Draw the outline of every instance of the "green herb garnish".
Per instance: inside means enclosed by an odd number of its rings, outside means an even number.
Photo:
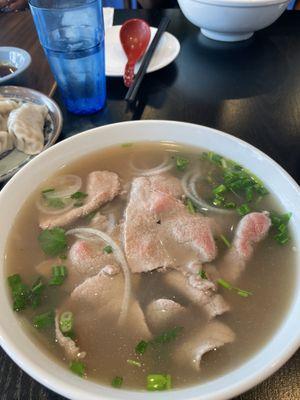
[[[202,270],[198,272],[198,274],[202,279],[206,279],[207,280],[208,279],[205,271],[203,270]]]
[[[72,361],[69,365],[70,370],[75,374],[81,377],[83,377],[85,374],[85,370],[86,368],[84,363],[80,361]]]
[[[189,160],[183,157],[178,157],[180,156],[176,157],[176,166],[177,170],[182,171],[184,171],[188,165],[189,164]]]
[[[242,297],[248,297],[253,294],[252,292],[248,291],[235,287],[228,282],[223,279],[219,278],[217,282],[224,288],[230,290],[232,290]]]
[[[229,241],[226,237],[226,236],[222,234],[221,233],[220,238],[229,249],[231,246],[231,245]]]
[[[92,211],[94,212],[89,213],[86,217],[87,222],[89,222],[94,218],[97,213],[97,211]]]
[[[140,355],[143,355],[145,352],[148,346],[148,342],[147,342],[143,340],[142,340],[136,345],[135,349],[135,352]]]
[[[128,143],[130,142],[121,144],[121,147],[126,148],[133,146],[133,143]]]
[[[120,388],[122,386],[123,382],[123,378],[119,376],[117,376],[113,378],[111,385],[115,388]]]
[[[129,359],[128,358],[127,363],[133,366],[138,367],[140,368],[142,365],[141,363],[135,360]]]
[[[56,190],[53,188],[49,188],[42,190],[41,194],[42,192],[43,195],[49,193],[49,192],[53,192]]]
[[[37,308],[41,303],[41,297],[44,290],[46,286],[45,285],[42,281],[42,278],[39,277],[33,284],[31,288],[30,299],[31,305],[33,308]]]
[[[76,192],[71,195],[71,198],[77,200],[81,200],[87,197],[88,195],[89,194],[79,191]]]
[[[46,229],[38,236],[38,240],[44,253],[52,257],[57,256],[65,252],[67,248],[67,241],[66,237],[65,232],[62,228],[53,228],[51,229]]]
[[[73,331],[74,320],[73,313],[69,311],[68,311],[61,313],[59,320],[59,324],[60,330],[64,335],[69,334]]]
[[[109,254],[113,252],[113,250],[111,246],[109,245],[108,245],[104,247],[103,250],[104,253]]]
[[[247,205],[249,204],[243,204],[237,208],[237,211],[239,215],[244,216],[249,213],[251,212],[251,210],[249,206]]]
[[[52,286],[58,286],[62,284],[66,278],[68,274],[67,267],[63,265],[52,266],[52,276],[49,282],[49,285]]]
[[[17,274],[7,277],[9,286],[10,286],[13,300],[13,310],[18,312],[25,309],[29,303],[30,295],[30,290],[28,286],[22,282],[21,278],[19,274]]]
[[[49,198],[49,196],[46,200],[47,204],[47,206],[51,208],[55,208],[60,209],[65,207],[65,204],[62,199],[58,198]]]
[[[167,374],[151,374],[147,376],[147,390],[150,391],[161,391],[171,389],[171,375]]]
[[[168,343],[176,339],[183,329],[183,327],[176,327],[174,328],[164,332],[149,342],[152,345],[158,345]]]
[[[196,209],[192,201],[188,198],[187,198],[186,202],[186,206],[188,210],[191,214],[195,214],[196,213]]]
[[[275,212],[271,212],[270,214],[270,218],[272,223],[272,227],[276,230],[277,233],[275,234],[274,238],[279,244],[284,245],[290,240],[290,238],[288,228],[288,224],[292,215],[292,213],[286,213],[281,215]]]
[[[53,309],[52,311],[46,312],[42,314],[35,316],[33,320],[33,324],[35,328],[39,329],[43,329],[54,325],[54,319],[55,317]]]

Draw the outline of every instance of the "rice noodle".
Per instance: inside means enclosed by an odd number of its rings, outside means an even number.
[[[89,240],[90,236],[96,236],[98,237],[112,247],[114,256],[120,264],[122,268],[124,276],[124,291],[121,309],[119,318],[118,323],[123,324],[127,316],[129,306],[131,290],[131,281],[129,268],[124,254],[119,246],[110,236],[105,233],[101,231],[96,229],[88,228],[81,227],[72,229],[66,232],[66,235],[74,235],[80,238]]]
[[[210,205],[204,200],[200,197],[196,189],[196,185],[197,181],[201,178],[201,176],[198,172],[194,171],[190,171],[184,175],[181,181],[182,187],[185,194],[188,198],[189,198],[198,206],[204,211],[209,211],[219,213],[227,214],[232,213],[232,210],[214,207]]]
[[[130,162],[130,166],[134,173],[134,175],[141,176],[148,176],[162,174],[160,173],[166,172],[173,168],[173,164],[172,163],[169,159],[168,155],[166,154],[162,163],[153,168],[147,169],[142,169],[138,168],[133,164],[132,159]]]
[[[59,176],[49,183],[49,185],[55,189],[53,192],[48,192],[47,195],[48,198],[60,198],[69,197],[80,189],[82,185],[82,180],[79,176],[75,175],[72,175],[68,174],[70,175],[65,175]]]

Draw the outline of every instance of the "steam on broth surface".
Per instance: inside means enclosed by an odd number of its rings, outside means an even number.
[[[104,384],[133,389],[163,390],[198,384],[220,376],[239,366],[266,344],[281,322],[289,305],[294,288],[295,267],[292,241],[287,232],[288,214],[283,216],[273,194],[268,194],[263,184],[248,171],[224,158],[197,148],[165,143],[138,143],[114,147],[91,154],[59,170],[26,201],[16,219],[7,243],[6,266],[15,307],[34,341],[58,362],[70,368],[73,372]]]

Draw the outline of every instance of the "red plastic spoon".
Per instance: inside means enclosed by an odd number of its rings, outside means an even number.
[[[125,22],[122,26],[120,32],[120,40],[123,48],[127,56],[128,61],[126,65],[123,78],[125,86],[130,87],[133,81],[134,77],[134,69],[135,65],[138,61],[144,54],[146,50],[150,40],[151,35],[150,28],[147,22],[141,19],[130,19]]]

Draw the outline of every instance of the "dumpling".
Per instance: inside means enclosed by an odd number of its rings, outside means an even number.
[[[13,137],[6,131],[1,131],[0,129],[0,155],[5,152],[12,149],[13,147]]]
[[[13,135],[15,147],[19,150],[27,154],[31,155],[40,153],[42,151],[44,144],[44,129],[45,119],[48,113],[48,110],[46,106],[38,105],[30,103],[26,103],[19,108],[12,111],[9,116],[7,125],[9,133]]]
[[[19,107],[20,104],[17,102],[13,100],[8,100],[1,98],[0,99],[0,115],[2,115],[2,117],[9,113],[13,110]]]

